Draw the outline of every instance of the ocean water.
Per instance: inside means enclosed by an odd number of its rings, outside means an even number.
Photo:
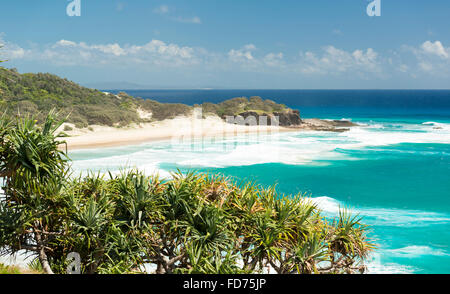
[[[371,228],[370,235],[378,246],[369,263],[369,273],[450,273],[450,91],[278,91],[274,90],[180,91],[167,91],[140,91],[141,96],[131,90],[129,94],[165,101],[193,104],[208,101],[215,102],[232,97],[257,95],[284,103],[291,107],[300,109],[303,117],[315,117],[327,119],[349,119],[361,125],[343,133],[319,132],[298,132],[243,135],[235,137],[209,138],[185,143],[157,142],[132,146],[74,151],[70,153],[75,171],[111,171],[116,172],[125,167],[138,167],[150,174],[158,172],[163,176],[170,176],[170,172],[179,169],[183,171],[192,170],[220,173],[241,180],[251,180],[266,186],[276,184],[279,191],[286,194],[307,193],[319,206],[327,216],[334,217],[341,206],[350,207],[355,213],[359,213]]]

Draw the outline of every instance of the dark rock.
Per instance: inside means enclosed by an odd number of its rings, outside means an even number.
[[[301,124],[302,122],[299,111],[297,110],[289,110],[291,111],[279,113],[275,112],[273,116],[278,117],[280,126],[297,126]]]
[[[333,124],[331,125],[338,127],[349,127],[356,126],[358,125],[352,122],[347,120],[334,120],[330,122]]]
[[[225,117],[225,119],[228,123],[232,123],[242,125],[268,125],[291,126],[299,126],[302,122],[300,116],[299,110],[290,110],[285,112],[274,112],[273,114],[269,114],[265,113],[261,114],[251,111],[241,113],[235,117]]]
[[[297,129],[333,132],[344,132],[350,130],[348,128],[359,125],[347,120],[334,120],[312,119],[307,119],[301,120],[300,113],[298,110],[288,110],[283,112],[275,112],[271,114],[263,113],[259,113],[252,111],[243,112],[236,116],[231,116],[223,117],[228,123],[251,126],[254,125],[270,125],[279,126]]]
[[[301,127],[304,129],[311,130],[319,131],[338,132],[344,132],[349,130],[349,127],[358,126],[358,125],[349,121],[334,120],[334,121],[318,119],[304,119]]]

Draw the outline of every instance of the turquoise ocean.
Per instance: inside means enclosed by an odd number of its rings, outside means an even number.
[[[368,263],[369,273],[450,273],[450,91],[310,91],[254,90],[171,90],[153,91],[126,91],[131,94],[164,102],[178,102],[192,104],[208,101],[215,102],[234,97],[256,95],[279,102],[300,110],[302,118],[343,119],[350,120],[360,125],[345,133],[317,132],[289,132],[269,134],[256,134],[222,138],[206,138],[184,143],[156,142],[132,146],[72,151],[68,153],[73,161],[73,170],[79,172],[108,170],[115,172],[127,167],[137,167],[151,174],[158,172],[164,178],[177,169],[184,171],[194,170],[218,173],[232,177],[237,181],[250,180],[265,186],[276,184],[279,192],[287,194],[305,193],[314,200],[327,216],[334,217],[341,207],[350,207],[355,213],[359,213],[365,223],[371,226],[370,235],[378,246]]]

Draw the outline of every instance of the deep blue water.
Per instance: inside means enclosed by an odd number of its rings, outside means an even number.
[[[217,90],[167,91],[127,91],[132,95],[155,99],[160,101],[193,104],[205,102],[218,102],[232,97],[257,95],[300,109],[303,117],[314,117],[336,119],[347,118],[362,125],[345,133],[285,133],[263,137],[245,137],[177,145],[165,142],[123,147],[73,152],[74,168],[79,170],[94,169],[104,170],[109,169],[116,170],[125,165],[134,165],[149,172],[157,170],[164,174],[175,169],[190,170],[194,169],[225,174],[238,180],[249,179],[265,186],[276,184],[280,192],[290,194],[305,192],[315,200],[328,216],[333,217],[341,206],[349,206],[364,217],[364,221],[372,227],[371,235],[379,247],[368,266],[372,272],[450,273],[450,91],[341,91]],[[220,146],[224,142],[232,143],[232,147],[225,150]]]
[[[250,90],[244,90],[122,90],[133,96],[169,103],[184,103],[189,105],[200,104],[206,102],[216,103],[235,97],[244,97],[259,96],[265,99],[270,99],[289,106],[308,107],[336,107],[379,108],[419,108],[427,113],[427,109],[446,108],[450,110],[450,90]],[[117,94],[120,90],[109,91]]]

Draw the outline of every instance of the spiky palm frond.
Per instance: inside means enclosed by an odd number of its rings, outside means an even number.
[[[374,247],[374,246],[367,237],[365,233],[368,227],[362,223],[362,218],[358,215],[353,215],[348,208],[339,209],[338,221],[334,220],[335,226],[330,244],[330,248],[334,251],[344,256],[354,256],[360,258],[365,258]]]
[[[192,211],[188,214],[188,221],[184,223],[185,233],[185,237],[191,242],[200,246],[205,250],[209,251],[214,250],[224,250],[230,247],[233,241],[230,234],[228,233],[226,220],[221,212],[217,208],[211,207],[203,207],[200,211],[196,213]]]
[[[322,262],[327,261],[328,255],[326,241],[323,237],[316,234],[308,236],[303,242],[301,242],[295,247],[293,257],[293,267],[295,267],[297,273],[306,273],[304,274],[318,273],[317,266]]]
[[[50,115],[42,127],[28,117],[12,123],[0,117],[0,174],[5,177],[4,194],[0,199],[0,248],[11,253],[26,247],[31,251],[44,250],[53,271],[63,274],[67,265],[66,257],[69,252],[79,252],[82,259],[81,269],[83,273],[130,273],[138,271],[144,263],[155,263],[158,273],[260,273],[269,265],[279,273],[351,273],[362,269],[368,254],[374,247],[367,235],[368,227],[362,224],[361,218],[343,209],[332,224],[322,216],[316,205],[302,193],[294,196],[279,194],[274,187],[263,187],[252,182],[236,183],[229,178],[194,172],[177,172],[172,174],[172,179],[162,180],[155,176],[149,177],[134,169],[124,171],[114,177],[110,172],[109,178],[97,173],[74,177],[70,176],[67,155],[60,150],[62,134],[55,134],[58,124]]]

